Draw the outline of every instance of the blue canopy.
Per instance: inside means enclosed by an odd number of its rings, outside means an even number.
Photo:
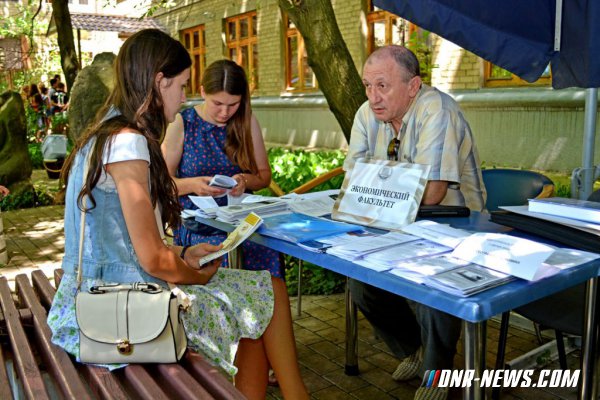
[[[434,33],[513,73],[530,82],[537,80],[551,62],[553,87],[557,89],[569,87],[594,88],[600,87],[600,21],[600,0],[565,0],[559,12],[559,31],[560,49],[555,51],[556,0],[374,0],[375,5],[410,21],[425,29]]]

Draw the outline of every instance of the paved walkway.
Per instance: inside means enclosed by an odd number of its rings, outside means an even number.
[[[359,363],[361,374],[355,377],[346,376],[343,371],[345,352],[344,348],[345,328],[344,299],[343,295],[325,296],[302,296],[302,316],[296,316],[296,298],[291,298],[292,310],[300,363],[305,381],[313,399],[411,399],[420,382],[419,378],[403,384],[392,380],[390,376],[397,364],[397,360],[388,352],[385,345],[375,337],[368,322],[361,316],[359,320]],[[9,264],[0,269],[0,274],[6,277],[12,285],[17,274],[28,273],[34,269],[42,269],[50,278],[54,269],[59,267],[64,247],[63,224],[63,206],[51,206],[2,213],[9,258]],[[515,388],[503,391],[502,399],[576,399],[576,389],[565,390],[521,389]],[[532,332],[511,327],[507,352],[507,361],[529,351],[537,346],[537,341]],[[494,366],[499,324],[492,320],[488,325],[487,366]],[[268,399],[281,399],[278,388],[270,388]],[[462,346],[459,345],[459,353],[455,360],[455,368],[462,368]],[[574,368],[578,368],[577,351],[568,357]],[[451,399],[461,399],[460,390],[451,390]],[[554,363],[548,368],[559,368]]]

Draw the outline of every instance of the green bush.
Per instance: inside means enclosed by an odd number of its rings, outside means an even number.
[[[279,148],[272,148],[267,151],[272,169],[272,178],[286,194],[314,178],[342,165],[346,154],[339,150],[317,151],[294,150]],[[313,295],[325,295],[343,292],[345,285],[346,278],[336,273],[309,263],[304,262],[302,277],[302,294]],[[285,276],[289,295],[293,296],[297,295],[299,260],[293,257],[285,255]],[[312,191],[326,190],[340,188],[343,181],[343,174],[317,187]],[[258,193],[265,195],[271,194],[269,189],[264,189]]]
[[[319,151],[295,150],[280,148],[269,148],[268,153],[269,161],[272,168],[272,180],[277,183],[284,192],[287,193],[316,177],[325,173],[342,165],[346,154],[340,150],[325,150]],[[317,187],[312,191],[316,191],[340,188],[344,177],[340,175]],[[257,194],[270,195],[270,190],[264,189]]]
[[[25,191],[18,195],[10,194],[2,199],[0,202],[0,209],[4,211],[42,206],[46,206],[54,204],[54,193],[46,188],[38,187],[34,185],[34,191]]]
[[[33,142],[28,144],[28,150],[30,158],[32,162],[32,165],[33,169],[42,169],[44,168],[43,161],[43,156],[41,150],[41,143],[35,142]]]

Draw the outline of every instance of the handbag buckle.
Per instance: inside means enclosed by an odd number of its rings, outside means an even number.
[[[123,339],[118,343],[117,344],[117,348],[118,352],[122,355],[130,355],[133,351],[133,346],[129,341],[128,339]]]

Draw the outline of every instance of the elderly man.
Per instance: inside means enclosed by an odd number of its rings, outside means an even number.
[[[455,100],[450,96],[422,83],[418,59],[411,51],[401,46],[387,46],[372,52],[363,69],[363,81],[368,99],[357,111],[353,125],[348,155],[344,164],[346,172],[351,169],[356,159],[360,157],[397,160],[404,162],[431,165],[431,170],[421,204],[464,205],[479,212],[484,209],[486,194],[481,175],[480,164],[470,128]],[[402,360],[393,375],[395,380],[406,380],[423,376],[424,370],[451,369],[461,328],[461,321],[451,315],[351,279],[350,288],[354,301],[395,355]],[[446,388],[419,388],[414,399],[445,399],[448,393]]]

